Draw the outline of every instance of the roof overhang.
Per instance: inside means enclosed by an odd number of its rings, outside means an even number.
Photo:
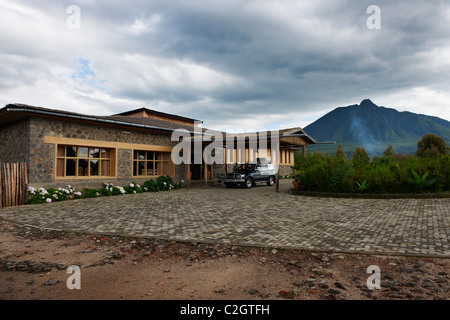
[[[0,110],[0,125],[14,122],[33,116],[49,117],[77,121],[88,122],[106,125],[113,125],[141,129],[145,129],[153,131],[172,133],[175,129],[156,126],[152,126],[138,123],[108,119],[97,116],[91,116],[57,110],[53,110],[33,107],[25,105],[15,104],[9,104]]]

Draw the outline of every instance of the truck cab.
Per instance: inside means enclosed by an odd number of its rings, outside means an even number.
[[[250,188],[254,186],[258,183],[265,183],[269,186],[273,186],[275,184],[276,174],[277,172],[274,164],[258,159],[257,164],[252,164],[248,163],[239,165],[237,164],[234,166],[233,173],[227,173],[223,181],[226,187],[230,187],[241,186],[246,188]]]

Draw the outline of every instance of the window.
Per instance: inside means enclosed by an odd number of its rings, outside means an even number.
[[[173,175],[174,169],[173,163],[170,160],[170,152],[166,152],[144,151],[134,150],[133,155],[133,176],[158,176]]]
[[[112,163],[113,163],[115,153],[114,149],[91,147],[82,147],[58,145],[57,150],[56,177],[97,177],[112,176],[114,175]]]

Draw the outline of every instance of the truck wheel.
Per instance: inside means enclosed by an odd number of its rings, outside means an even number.
[[[248,189],[252,187],[253,185],[253,180],[252,178],[248,178],[245,180],[244,187]]]
[[[267,184],[269,186],[274,186],[275,184],[275,178],[274,176],[270,176],[268,181]]]

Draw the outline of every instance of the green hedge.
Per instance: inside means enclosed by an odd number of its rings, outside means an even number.
[[[338,154],[334,156],[324,155],[319,152],[309,153],[305,156],[296,152],[294,170],[300,170],[304,172],[300,190],[319,192],[358,193],[407,193],[430,192],[450,192],[450,158],[449,154],[426,158],[419,158],[412,155],[405,155],[386,152],[382,156],[371,159],[365,156],[363,149],[355,151],[352,161]]]
[[[28,187],[28,196],[25,203],[29,204],[46,203],[62,201],[70,199],[75,199],[99,197],[132,194],[147,192],[151,192],[166,191],[180,188],[180,184],[174,183],[170,176],[161,176],[154,180],[147,180],[141,185],[137,184],[133,182],[124,187],[119,186],[115,186],[111,183],[105,183],[101,189],[94,189],[86,188],[81,191],[77,191],[70,185],[64,188],[47,188],[49,189],[39,188]]]

